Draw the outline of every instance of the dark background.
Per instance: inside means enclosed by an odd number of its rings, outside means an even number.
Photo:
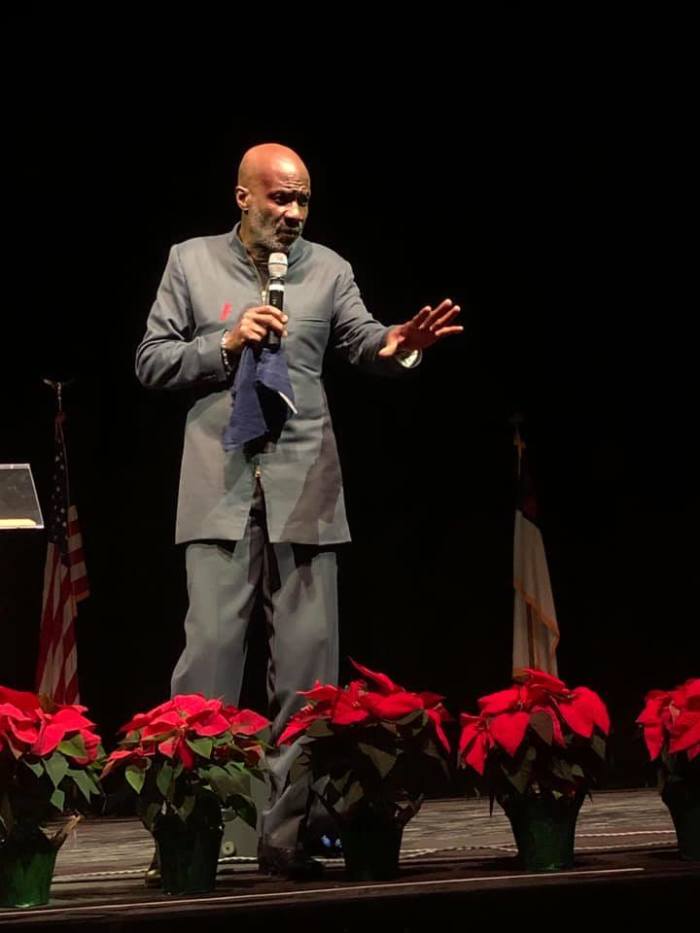
[[[342,457],[353,544],[343,550],[341,578],[342,650],[410,687],[443,692],[454,713],[509,682],[512,630],[511,573],[515,462],[509,416],[524,412],[561,632],[560,674],[572,684],[588,684],[608,700],[614,722],[612,782],[635,784],[649,778],[632,724],[648,688],[669,687],[698,672],[698,519],[694,264],[697,160],[683,54],[649,28],[642,41],[623,24],[604,24],[574,46],[569,25],[551,42],[521,13],[508,12],[488,30],[426,38],[426,49],[377,63],[387,46],[364,37],[353,53],[286,55],[286,92],[269,93],[242,64],[219,77],[212,46],[208,73],[171,58],[134,80],[129,43],[105,61],[95,48],[42,60],[55,47],[47,33],[34,51],[43,67],[5,66],[4,230],[5,250],[0,462],[31,462],[45,510],[48,502],[53,408],[42,377],[76,378],[66,393],[67,439],[92,591],[78,618],[80,693],[107,736],[134,711],[163,700],[182,641],[185,555],[172,544],[185,400],[143,390],[133,377],[133,358],[171,243],[226,230],[234,224],[235,166],[248,145],[275,139],[298,149],[310,168],[314,193],[306,236],[336,249],[352,263],[367,305],[383,322],[397,322],[448,295],[462,305],[465,334],[428,351],[416,377],[398,383],[375,380],[329,358],[328,387]],[[40,613],[45,534],[4,533],[0,541],[0,683],[31,688]],[[246,697],[260,707],[262,674],[258,657]]]

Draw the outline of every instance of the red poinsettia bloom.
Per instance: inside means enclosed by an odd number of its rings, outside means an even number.
[[[18,709],[26,713],[32,713],[41,706],[40,699],[35,693],[24,691],[18,691],[0,685],[0,704],[5,703],[10,703]]]
[[[248,736],[254,735],[260,732],[270,724],[268,719],[251,710],[245,709],[238,709],[232,706],[227,706],[223,708],[223,715],[228,719],[230,731],[235,735]]]
[[[495,743],[489,732],[489,720],[485,715],[477,716],[462,713],[460,716],[461,732],[459,747],[460,758],[468,765],[475,769],[478,773],[483,775],[488,754]]]
[[[112,769],[119,763],[126,765],[132,763],[137,760],[149,757],[154,753],[155,749],[151,750],[147,750],[142,747],[135,747],[128,749],[117,749],[110,753],[102,771],[102,777],[107,776]]]
[[[35,693],[14,690],[0,685],[0,751],[9,745],[14,749],[15,753],[25,752],[37,740],[39,725],[37,719],[37,711],[40,706],[40,699]]]
[[[265,754],[258,734],[270,725],[270,721],[252,710],[238,708],[231,706],[225,706],[222,711],[229,723],[229,729],[236,741],[237,746],[243,756],[245,763],[251,767],[257,766]],[[229,752],[224,748],[219,757],[224,758]]]
[[[665,747],[671,755],[685,751],[690,761],[700,755],[700,678],[693,678],[671,691],[652,690],[646,696],[644,709],[636,721],[643,727],[644,738],[651,760],[657,760]]]
[[[18,691],[0,686],[0,750],[9,743],[17,754],[28,754],[39,757],[50,757],[64,740],[73,740],[77,735],[81,738],[85,754],[65,753],[76,764],[89,764],[97,758],[100,744],[100,737],[93,731],[94,723],[82,715],[87,708],[79,705],[67,705],[51,706],[50,711],[42,706],[41,698],[34,693]]]
[[[402,692],[403,688],[394,683],[388,676],[380,672],[375,672],[357,662],[350,658],[351,664],[365,677],[376,684],[379,689],[379,692],[387,695],[398,692]]]
[[[38,709],[38,716],[41,724],[39,735],[31,751],[38,756],[48,756],[66,739],[79,735],[83,742],[86,752],[85,756],[72,756],[77,763],[84,764],[94,761],[97,757],[100,739],[92,730],[95,724],[81,714],[87,709],[78,705],[58,707],[55,712],[48,713]]]
[[[147,712],[137,714],[119,730],[127,735],[127,743],[133,734],[135,743],[131,748],[118,749],[109,755],[103,774],[108,774],[117,763],[125,764],[160,754],[168,758],[180,760],[185,770],[192,770],[198,761],[190,743],[198,739],[215,739],[227,735],[236,737],[236,744],[249,759],[259,760],[263,752],[258,742],[253,740],[253,735],[269,725],[269,721],[250,710],[240,710],[232,706],[225,706],[220,699],[208,699],[199,694],[178,695]]]
[[[292,717],[278,740],[278,744],[288,743],[307,730],[310,725],[319,720],[325,720],[336,726],[350,726],[385,721],[396,721],[415,711],[424,711],[432,723],[439,741],[449,752],[449,743],[441,725],[451,718],[442,704],[443,697],[432,693],[413,693],[396,684],[386,675],[369,669],[351,659],[353,666],[378,689],[370,690],[365,680],[354,680],[345,688],[317,683],[311,690],[300,693],[311,701]]]
[[[311,701],[300,709],[289,721],[278,740],[278,745],[289,742],[302,733],[313,723],[319,720],[326,720],[336,725],[349,725],[365,721],[369,718],[369,712],[360,704],[360,696],[366,685],[361,681],[353,681],[345,689],[332,685],[324,685],[317,683],[310,691],[301,691],[300,695],[307,697]]]
[[[38,736],[38,725],[36,716],[24,711],[10,702],[0,702],[0,751],[9,745],[17,752],[25,752],[35,743]]]
[[[529,728],[539,726],[538,716],[546,716],[551,724],[551,742],[564,747],[566,731],[590,739],[596,728],[606,735],[610,728],[609,716],[605,705],[597,694],[585,687],[570,688],[561,680],[545,672],[535,669],[525,669],[520,681],[509,688],[486,696],[479,699],[480,717],[462,715],[462,734],[460,744],[460,755],[463,761],[483,774],[486,756],[493,747],[499,746],[512,758],[524,742]]]
[[[355,668],[378,686],[380,695],[385,697],[379,701],[374,691],[360,690],[360,703],[373,716],[383,719],[398,719],[416,710],[423,709],[433,724],[438,739],[448,753],[450,749],[450,745],[441,724],[451,721],[451,716],[443,705],[444,696],[429,692],[411,693],[395,683],[385,674],[371,670],[350,659]]]
[[[153,755],[157,752],[171,759],[177,758],[187,770],[193,769],[196,757],[187,742],[187,739],[208,738],[228,732],[229,720],[222,714],[223,704],[220,700],[208,700],[199,694],[188,695],[179,695],[147,712],[136,716],[122,728],[123,732],[139,731],[142,744],[141,749],[142,755]]]
[[[491,717],[489,723],[489,731],[494,742],[501,746],[512,758],[522,743],[530,723],[530,711],[518,710]]]
[[[387,720],[399,719],[413,712],[424,708],[422,699],[415,694],[404,691],[389,695],[385,695],[368,691],[362,694],[360,700],[362,706],[372,718]]]

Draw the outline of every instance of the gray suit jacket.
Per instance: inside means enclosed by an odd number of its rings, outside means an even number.
[[[143,386],[169,389],[195,388],[198,396],[187,416],[179,493],[176,538],[177,543],[204,539],[237,540],[243,536],[253,495],[255,467],[259,465],[265,498],[270,541],[323,545],[349,541],[338,453],[321,377],[324,354],[328,345],[339,351],[351,362],[391,374],[406,371],[397,361],[376,358],[388,330],[366,310],[348,263],[332,250],[299,238],[290,249],[285,291],[285,311],[290,316],[284,346],[298,414],[290,416],[277,443],[256,454],[244,449],[225,454],[221,437],[230,417],[232,400],[220,350],[221,336],[247,308],[262,304],[261,281],[238,236],[238,226],[230,234],[198,238],[173,246],[136,358],[136,373]]]

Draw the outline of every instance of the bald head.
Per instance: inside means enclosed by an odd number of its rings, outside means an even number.
[[[258,261],[264,262],[271,251],[287,252],[296,238],[301,234],[307,216],[310,196],[310,180],[308,170],[298,154],[289,148],[275,143],[270,143],[252,147],[244,155],[239,166],[235,200],[242,212],[240,237],[249,253]]]
[[[255,184],[260,178],[268,176],[273,173],[281,173],[305,178],[308,187],[310,184],[309,173],[303,161],[298,154],[288,147],[275,143],[268,143],[251,147],[244,155],[238,168],[238,186],[248,187]]]

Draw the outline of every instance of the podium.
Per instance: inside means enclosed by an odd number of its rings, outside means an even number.
[[[45,528],[30,465],[26,463],[18,464],[0,464],[0,530],[39,530]]]

